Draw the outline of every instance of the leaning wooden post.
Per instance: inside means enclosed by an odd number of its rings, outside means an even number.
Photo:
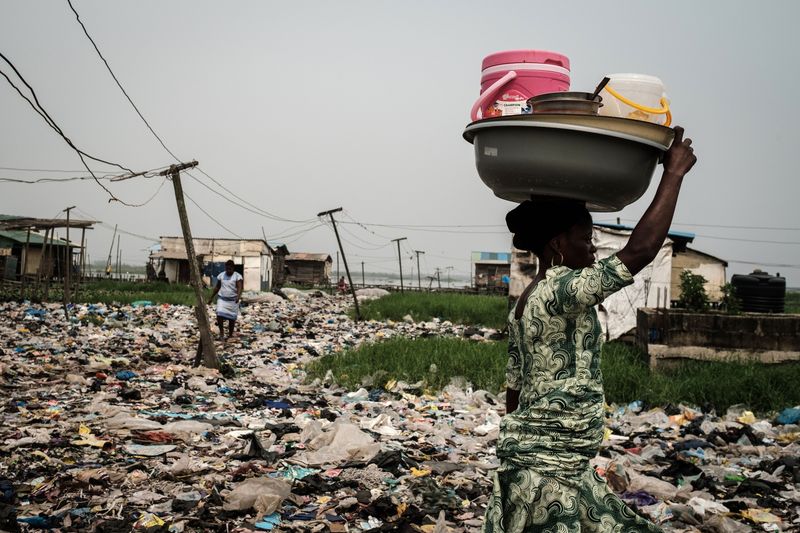
[[[31,228],[29,226],[27,229],[25,246],[24,249],[21,268],[20,283],[20,298],[25,298],[26,280],[26,272],[27,268]]]
[[[211,368],[219,369],[221,365],[217,357],[211,332],[207,309],[201,285],[201,278],[193,243],[180,177],[180,171],[197,166],[197,160],[192,162],[173,165],[168,169],[162,172],[161,175],[171,177],[175,193],[176,201],[188,258],[191,284],[194,290],[196,301],[195,311],[200,333],[200,342],[197,355],[202,354],[202,365]]]
[[[72,267],[72,252],[69,232],[70,230],[70,211],[76,207],[72,206],[65,209],[66,215],[66,243],[65,252],[66,265],[63,289],[63,303],[66,321],[69,322],[68,304],[70,303],[70,282]]]
[[[48,247],[47,235],[47,231],[45,237],[45,245],[43,253],[45,256],[45,265],[44,288],[44,296],[43,300],[46,301],[49,299],[49,290],[50,280],[53,274],[51,271],[51,263],[50,259],[53,254],[55,228],[50,228],[50,234],[49,245]]]
[[[79,262],[79,272],[78,281],[75,288],[75,300],[77,301],[79,296],[79,292],[84,281],[85,255],[85,234],[86,228],[82,226],[81,241],[81,248]]]
[[[333,214],[342,211],[344,208],[339,208],[319,213],[318,213],[317,217],[329,216],[332,224],[337,241],[342,257],[345,269],[350,286],[350,290],[354,301],[356,316],[356,321],[361,321],[361,314],[357,297],[344,251],[341,242],[335,220]],[[338,255],[337,257],[337,270],[338,268]]]

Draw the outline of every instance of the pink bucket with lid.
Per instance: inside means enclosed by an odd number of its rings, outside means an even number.
[[[541,94],[553,92],[568,91],[570,86],[570,63],[567,57],[559,53],[539,50],[511,50],[492,54],[484,58],[482,65],[481,94],[471,109],[471,117],[473,121],[483,118],[530,113],[526,103],[529,98]]]

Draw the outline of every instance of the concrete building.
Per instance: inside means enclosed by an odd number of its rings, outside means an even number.
[[[654,261],[634,277],[634,283],[606,299],[599,310],[598,315],[608,339],[618,338],[636,327],[637,308],[669,308],[680,296],[680,273],[685,269],[704,276],[707,280],[706,289],[711,301],[719,301],[722,295],[719,288],[726,280],[726,261],[687,247],[696,237],[691,233],[671,231]],[[593,236],[598,259],[607,257],[619,251],[627,242],[633,229],[629,226],[599,223],[594,225]],[[537,259],[532,253],[514,249],[512,253],[511,276],[509,287],[509,299],[514,302],[532,280],[537,271]]]
[[[677,301],[681,298],[680,275],[685,270],[689,270],[693,273],[701,275],[706,279],[705,288],[711,302],[718,302],[724,297],[721,288],[727,281],[726,274],[727,262],[714,256],[700,251],[686,247],[682,252],[673,253],[671,287],[671,301]]]
[[[232,259],[235,264],[235,270],[244,277],[244,291],[271,291],[273,277],[272,250],[264,239],[238,239],[194,238],[193,242],[199,263],[204,283],[211,286],[215,283],[216,276],[223,271],[225,262]],[[160,249],[151,253],[150,257],[154,268],[160,278],[165,278],[172,283],[188,283],[190,279],[188,258],[183,237],[161,236],[160,241]]]

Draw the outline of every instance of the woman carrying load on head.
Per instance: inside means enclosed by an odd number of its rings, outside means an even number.
[[[664,171],[654,199],[633,231],[625,247],[612,256],[595,262],[596,249],[592,242],[592,218],[583,203],[556,199],[525,202],[507,214],[506,220],[516,248],[534,252],[541,267],[531,284],[526,288],[509,317],[509,360],[507,368],[507,413],[502,422],[496,451],[501,464],[495,474],[494,486],[485,517],[484,533],[612,533],[657,532],[661,529],[634,513],[610,489],[589,463],[598,451],[604,432],[604,397],[599,358],[603,339],[595,308],[603,299],[633,282],[633,276],[652,261],[662,246],[672,219],[683,178],[696,161],[690,139],[683,140],[683,128],[675,127],[675,140],[664,158]]]

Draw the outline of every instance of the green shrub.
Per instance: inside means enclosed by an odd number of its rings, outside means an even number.
[[[723,297],[720,303],[720,309],[725,312],[731,314],[740,314],[742,309],[742,304],[741,300],[737,295],[735,287],[730,283],[726,283],[719,288],[723,292]]]
[[[681,295],[678,306],[691,311],[702,312],[708,309],[709,305],[708,297],[704,285],[707,280],[701,275],[695,274],[688,270],[684,270],[680,275],[681,287]]]

